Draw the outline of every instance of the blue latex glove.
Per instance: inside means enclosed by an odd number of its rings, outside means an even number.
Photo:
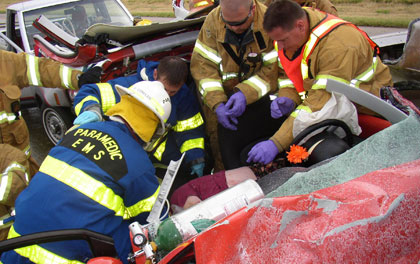
[[[272,140],[266,140],[268,141],[263,141],[255,145],[248,154],[248,157],[247,162],[250,163],[254,162],[257,163],[262,163],[267,164],[274,160],[274,159],[279,152],[278,148]]]
[[[237,130],[237,127],[234,125],[238,124],[236,117],[230,115],[227,108],[224,103],[221,103],[216,109],[216,113],[218,120],[219,123],[223,125],[223,127],[224,127],[231,130]]]
[[[287,97],[279,97],[272,101],[271,106],[271,116],[276,119],[282,117],[283,115],[287,115],[294,110],[295,106],[295,105],[294,101]]]
[[[73,122],[74,125],[82,125],[88,123],[94,122],[101,121],[101,117],[98,116],[98,114],[92,111],[85,111],[79,115]]]
[[[203,162],[201,163],[195,164],[191,166],[191,175],[196,174],[197,174],[198,177],[202,177],[203,176],[203,172],[205,165],[205,163]]]
[[[227,108],[230,110],[228,111],[231,116],[238,117],[242,115],[245,110],[246,106],[246,98],[244,94],[240,91],[238,92],[237,92],[230,97],[226,104],[226,108]]]

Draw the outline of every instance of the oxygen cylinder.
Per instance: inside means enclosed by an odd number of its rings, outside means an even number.
[[[183,211],[164,220],[158,227],[154,240],[159,251],[164,251],[168,252],[184,241],[201,232],[214,223],[235,212],[251,203],[264,198],[264,194],[261,188],[254,180],[249,179],[243,182],[221,192]]]

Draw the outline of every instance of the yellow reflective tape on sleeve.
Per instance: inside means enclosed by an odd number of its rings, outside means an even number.
[[[198,148],[204,149],[204,138],[198,138],[196,139],[192,139],[185,141],[182,145],[180,149],[180,152],[183,153],[191,149]]]
[[[28,54],[26,54],[27,70],[27,74],[28,80],[30,85],[40,86],[44,86],[43,85],[41,81],[39,70],[39,58]]]
[[[28,159],[31,155],[31,149],[30,145],[29,145],[25,147],[22,151],[25,153],[26,157],[28,157]]]
[[[99,83],[95,85],[99,86],[98,87],[100,92],[102,105],[102,109],[103,113],[106,113],[108,109],[115,105],[116,104],[116,100],[114,92],[111,85],[108,83]]]
[[[82,264],[82,262],[75,260],[71,260],[64,258],[45,249],[37,245],[33,245],[24,247],[13,250],[18,254],[29,259],[34,263],[45,264]],[[8,239],[12,238],[21,237],[14,229],[14,225],[9,229]]]
[[[0,124],[7,123],[11,124],[17,121],[16,118],[16,117],[15,113],[9,113],[5,111],[1,111],[0,114]]]
[[[286,88],[294,88],[294,86],[293,82],[289,79],[278,79],[278,85],[279,89]]]
[[[62,64],[60,66],[60,77],[62,86],[72,90],[75,90],[76,88],[72,86],[71,75],[72,77],[72,69]]]
[[[4,201],[8,199],[9,194],[14,191],[12,188],[13,179],[14,175],[14,171],[18,171],[22,172],[25,176],[26,184],[28,184],[29,180],[29,175],[27,172],[25,167],[20,164],[16,162],[12,162],[3,172],[1,175],[0,190],[0,201],[4,202]]]
[[[204,97],[208,92],[215,91],[220,91],[224,92],[223,86],[221,81],[216,79],[203,79],[199,82],[200,92]]]
[[[159,161],[161,161],[164,150],[165,151],[167,139],[165,139],[158,147],[155,151],[155,153],[153,154],[155,158]]]
[[[173,130],[177,132],[181,132],[189,130],[196,128],[200,126],[204,123],[204,121],[202,117],[200,112],[190,118],[185,120],[179,121],[177,123],[173,128]]]
[[[296,118],[298,115],[300,111],[304,111],[308,113],[312,113],[311,109],[307,106],[301,105],[299,105],[291,114],[292,117]]]
[[[221,63],[222,59],[216,50],[213,49],[209,47],[197,39],[196,43],[195,44],[193,52],[197,52],[199,54],[204,58],[218,65],[219,64]]]
[[[159,186],[153,195],[149,196],[149,197],[138,202],[134,205],[129,207],[127,207],[127,211],[130,217],[134,217],[144,212],[150,212],[156,200],[159,193],[160,187],[161,186]]]
[[[253,87],[256,90],[258,94],[258,98],[260,98],[269,92],[269,84],[258,76],[256,75],[253,76],[243,82]]]
[[[222,81],[225,82],[231,79],[237,78],[238,74],[237,73],[227,72],[226,73],[222,72]]]
[[[94,101],[98,104],[100,104],[99,100],[96,97],[92,96],[88,96],[86,97],[79,102],[75,107],[75,114],[78,116],[80,113],[82,107],[85,102],[90,101]]]
[[[315,77],[315,81],[311,88],[315,90],[324,89],[326,89],[326,86],[328,79],[337,80],[335,81],[341,82],[347,84],[349,84],[349,81],[346,80],[341,78],[330,75],[318,75]]]
[[[354,87],[359,87],[361,82],[367,82],[371,80],[374,75],[375,74],[378,63],[377,56],[373,57],[373,61],[369,68],[350,82],[350,85]]]
[[[278,57],[278,55],[275,49],[274,49],[268,53],[264,54],[263,55],[263,65],[265,65],[265,66],[276,62]]]

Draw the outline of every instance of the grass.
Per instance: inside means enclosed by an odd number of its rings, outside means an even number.
[[[420,16],[420,0],[331,0],[338,10],[340,17],[353,23],[360,26],[373,26],[396,27],[407,27],[410,21]],[[147,16],[170,17],[174,17],[171,4],[171,0],[122,0],[123,3],[134,16]],[[22,2],[18,0],[2,0],[0,3],[0,13],[4,12],[9,4]],[[189,0],[184,0],[187,7]]]

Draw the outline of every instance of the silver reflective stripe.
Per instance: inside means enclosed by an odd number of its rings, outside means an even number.
[[[294,85],[293,82],[289,79],[278,79],[278,84],[279,88],[293,87],[294,89]]]
[[[215,50],[212,49],[208,47],[198,40],[197,40],[195,44],[194,50],[195,50],[204,57],[216,64],[220,64],[222,60],[222,59]]]
[[[72,69],[64,65],[60,65],[60,73],[62,84],[65,87],[69,89],[74,89],[71,82],[71,77]]]
[[[255,75],[245,81],[243,82],[253,87],[258,93],[259,97],[261,97],[268,93],[269,91],[269,87],[267,83],[259,77]]]
[[[236,73],[222,73],[222,81],[224,82],[237,77],[239,75]]]
[[[263,64],[266,65],[273,63],[277,60],[278,56],[278,55],[275,49],[272,50],[272,51],[268,53],[263,56]]]
[[[38,58],[34,57],[36,56],[27,55],[28,63],[28,68],[30,79],[30,84],[38,86],[40,85],[38,78],[37,69],[38,71]]]
[[[11,191],[11,186],[13,179],[13,178],[9,173],[14,170],[17,170],[23,172],[25,176],[26,183],[30,182],[29,181],[29,176],[27,172],[25,167],[16,162],[12,162],[3,172],[2,174],[0,186],[0,201],[4,200],[6,192],[14,191],[12,189]]]
[[[6,123],[6,122],[10,124],[18,120],[16,120],[16,115],[13,113],[8,113],[4,111],[3,111],[1,112],[0,113],[0,124]],[[18,112],[19,116],[21,115],[20,111]]]
[[[200,84],[201,90],[200,88],[200,93],[204,96],[207,92],[217,90],[224,91],[222,85],[220,81],[202,81]]]

